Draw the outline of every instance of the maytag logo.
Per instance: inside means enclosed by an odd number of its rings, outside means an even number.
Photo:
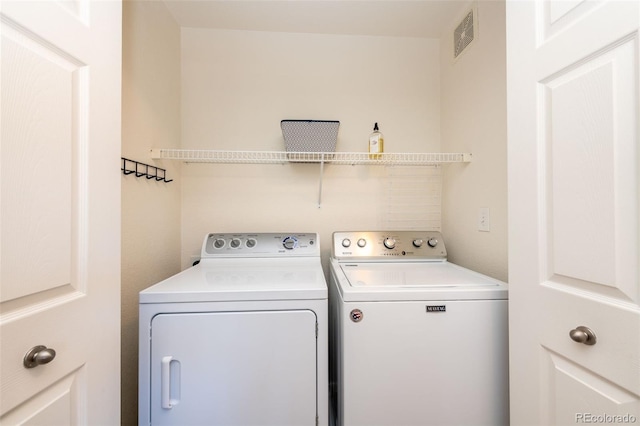
[[[427,305],[426,308],[426,312],[446,312],[446,305]]]

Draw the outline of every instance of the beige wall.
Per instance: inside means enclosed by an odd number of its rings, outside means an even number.
[[[384,135],[386,152],[431,152],[440,150],[440,97],[439,42],[435,39],[348,36],[199,29],[183,28],[182,33],[182,149],[284,150],[280,123],[281,119],[327,119],[341,122],[336,150],[365,152],[374,122],[378,122]],[[404,185],[409,179],[388,168],[372,166],[326,166],[323,182],[322,207],[317,208],[319,166],[310,164],[262,165],[206,165],[190,164],[182,167],[182,266],[187,267],[199,252],[203,236],[210,231],[320,231],[325,262],[330,248],[331,231],[341,230],[421,227],[425,223],[439,228],[439,204],[434,213],[407,205],[395,205],[390,189],[392,185]],[[424,171],[417,170],[417,182],[425,182]],[[419,199],[426,192],[410,188]]]
[[[152,162],[149,155],[150,146],[178,147],[180,138],[180,31],[162,2],[140,1],[125,1],[123,7],[122,146],[122,156],[128,158],[166,168],[168,177],[175,181],[166,183],[134,177],[134,175],[122,176],[122,347],[122,390],[121,401],[123,425],[137,425],[138,306],[138,291],[179,271],[180,231],[180,164]]]
[[[507,224],[506,64],[505,7],[504,1],[482,0],[477,5],[479,28],[478,37],[455,62],[452,58],[452,36],[454,24],[449,33],[441,38],[441,54],[442,76],[441,80],[442,150],[452,152],[473,152],[473,162],[463,167],[445,167],[443,179],[442,214],[442,228],[448,247],[449,260],[459,264],[502,280],[507,281]],[[491,232],[478,232],[478,212],[481,207],[488,207],[490,211]]]

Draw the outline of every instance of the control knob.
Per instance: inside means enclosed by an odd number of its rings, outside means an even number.
[[[224,247],[225,243],[225,240],[220,238],[216,238],[213,244],[213,245],[216,249],[220,249]]]
[[[417,248],[421,247],[423,245],[424,241],[423,239],[414,239],[413,241],[413,245]]]
[[[241,245],[241,240],[236,238],[233,238],[230,243],[230,247],[235,249],[240,247]]]
[[[360,248],[364,248],[365,247],[367,243],[365,239],[363,238],[362,238],[358,240],[357,244]]]
[[[394,238],[389,237],[384,239],[383,243],[386,248],[391,249],[395,248],[396,242]]]
[[[342,240],[342,246],[346,248],[350,247],[351,243],[351,241],[347,238],[346,238]]]
[[[283,241],[283,247],[288,250],[291,250],[295,248],[296,246],[297,240],[295,237],[289,236],[290,237],[286,237]]]
[[[432,237],[427,242],[428,245],[433,248],[437,246],[438,242],[438,240],[436,238]]]

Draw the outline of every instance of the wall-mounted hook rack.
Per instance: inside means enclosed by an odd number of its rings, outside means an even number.
[[[166,170],[155,166],[121,157],[122,162],[122,166],[121,170],[124,175],[135,174],[136,177],[145,177],[148,179],[155,179],[156,181],[171,182],[174,180],[172,179],[166,179]],[[128,163],[130,163],[128,168]]]

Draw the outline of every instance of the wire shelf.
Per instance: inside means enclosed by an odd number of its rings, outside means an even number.
[[[318,207],[321,207],[322,193],[322,183],[325,164],[351,165],[428,166],[450,163],[467,163],[471,161],[471,153],[389,153],[375,154],[375,158],[371,158],[368,153],[356,152],[303,152],[281,151],[233,151],[211,150],[159,149],[151,149],[151,158],[156,159],[178,160],[188,163],[216,163],[239,164],[275,164],[298,163],[316,163],[320,165],[320,174],[318,196]]]
[[[290,162],[303,163],[326,163],[344,165],[430,165],[446,163],[465,163],[471,161],[471,153],[390,153],[376,154],[377,158],[370,158],[369,153],[355,152],[296,152],[274,151],[232,151],[210,150],[160,149],[151,149],[151,155],[152,159],[160,159],[177,160],[189,163],[220,163],[243,164],[282,164]]]

